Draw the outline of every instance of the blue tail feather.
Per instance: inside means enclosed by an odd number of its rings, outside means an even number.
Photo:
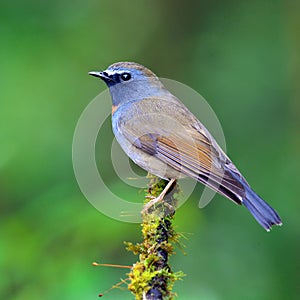
[[[280,218],[276,211],[268,204],[255,193],[249,186],[245,186],[246,192],[245,197],[242,201],[242,203],[251,213],[260,225],[268,231],[270,231],[271,227],[274,225],[281,225],[282,223]]]
[[[237,172],[230,169],[225,170],[243,187],[243,193],[237,195],[242,199],[241,203],[247,208],[256,220],[263,228],[269,231],[273,225],[282,225],[282,222],[279,216],[275,210],[254,192],[246,181],[242,176],[242,175],[237,173]]]

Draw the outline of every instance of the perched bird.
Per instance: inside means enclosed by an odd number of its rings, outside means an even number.
[[[183,176],[188,176],[206,185],[236,203],[245,206],[263,228],[269,231],[273,225],[282,225],[281,220],[276,211],[254,192],[239,171],[223,151],[212,136],[199,120],[187,109],[183,103],[168,91],[154,73],[142,65],[131,62],[118,62],[108,67],[105,71],[89,73],[90,75],[101,78],[109,88],[112,100],[112,123],[113,131],[117,140],[127,155],[138,165],[147,171],[162,178],[170,180],[159,198],[150,201],[150,205],[162,199],[175,180]]]

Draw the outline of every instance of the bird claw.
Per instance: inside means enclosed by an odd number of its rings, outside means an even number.
[[[157,197],[150,197],[153,199],[149,201],[149,202],[145,204],[141,212],[142,214],[143,215],[149,213],[149,211],[153,206],[162,202],[163,205],[167,207],[167,209],[171,211],[172,212],[174,212],[175,208],[167,202],[163,201],[164,199],[161,195]]]
[[[148,203],[145,204],[143,209],[142,210],[142,215],[146,214],[152,206],[158,203],[163,201],[163,202],[164,205],[168,207],[171,211],[173,211],[175,210],[173,206],[168,203],[164,202],[164,198],[166,194],[176,180],[177,179],[171,179],[165,187],[158,197],[156,197],[156,198],[151,195],[146,196],[146,198],[151,199]]]
[[[152,207],[156,204],[162,201],[163,201],[163,196],[162,198],[160,194],[158,197],[149,196],[148,198],[151,199],[148,203],[145,204],[142,210],[142,214],[144,214],[148,212],[151,207]]]

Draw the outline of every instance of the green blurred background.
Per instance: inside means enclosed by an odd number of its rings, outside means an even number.
[[[300,24],[299,1],[189,1],[169,0],[95,1],[56,1],[0,1],[1,60],[0,117],[1,130],[0,181],[1,204],[0,235],[0,299],[97,299],[97,295],[127,276],[125,269],[99,268],[90,266],[93,261],[131,265],[137,258],[124,250],[123,241],[138,241],[140,237],[139,224],[125,224],[106,217],[93,208],[80,192],[72,168],[72,138],[77,121],[85,106],[106,86],[86,74],[91,70],[100,70],[115,62],[124,60],[135,61],[147,66],[160,76],[178,80],[194,88],[206,98],[220,119],[226,136],[228,153],[256,191],[277,209],[285,225],[267,233],[257,224],[247,211],[218,196],[204,210],[197,207],[202,186],[198,186],[189,201],[179,209],[176,218],[177,229],[189,238],[185,242],[187,255],[183,255],[179,249],[172,259],[172,269],[184,271],[187,275],[182,282],[176,283],[175,289],[180,299],[298,299],[300,293],[299,224],[300,203],[299,198],[299,145],[300,47],[299,30]],[[143,194],[138,189],[124,189],[119,179],[107,176],[108,182],[122,197],[143,199]],[[105,299],[133,299],[128,291],[114,290],[105,295]],[[112,132],[107,129],[107,140],[112,140]]]

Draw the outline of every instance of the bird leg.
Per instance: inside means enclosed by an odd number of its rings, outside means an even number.
[[[162,201],[163,201],[164,198],[166,194],[169,190],[173,184],[176,180],[174,178],[170,180],[158,197],[155,198],[151,200],[147,203],[144,206],[142,210],[142,214],[146,214],[149,209],[150,208],[154,205]]]

